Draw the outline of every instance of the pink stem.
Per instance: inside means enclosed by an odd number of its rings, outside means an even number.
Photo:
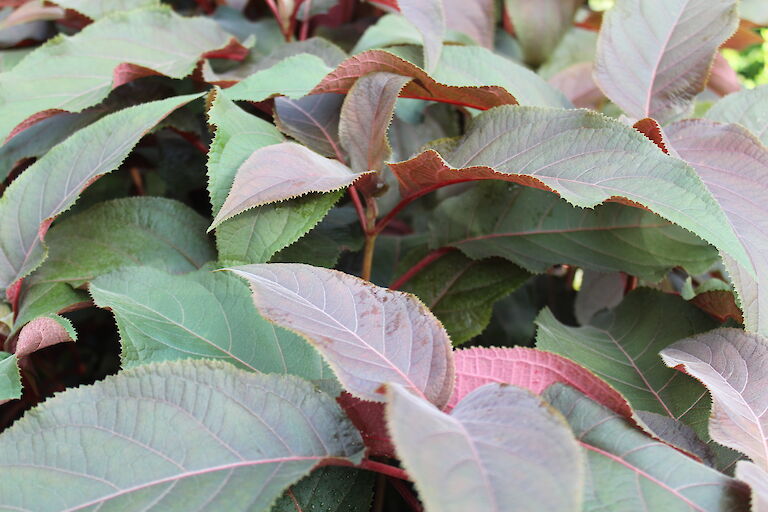
[[[429,265],[446,254],[455,250],[453,247],[442,247],[429,253],[417,263],[408,270],[389,287],[392,290],[398,290],[411,279]]]

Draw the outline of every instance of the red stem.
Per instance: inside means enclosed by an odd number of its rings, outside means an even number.
[[[409,481],[410,479],[406,472],[402,469],[391,465],[366,459],[364,459],[358,467],[367,470],[379,473],[396,479]]]
[[[364,208],[361,201],[360,197],[355,186],[351,185],[348,189],[350,196],[352,200],[360,222],[361,227],[366,235],[366,237],[369,233],[368,224]]]
[[[397,479],[391,479],[389,483],[393,486],[403,499],[414,512],[423,512],[423,508],[421,504],[418,500],[414,495],[410,488],[402,481]]]
[[[442,247],[429,253],[394,282],[388,287],[392,290],[398,290],[411,279],[429,265],[446,254],[455,250],[457,250],[453,247]]]
[[[170,127],[170,130],[177,134],[195,147],[199,151],[203,154],[208,154],[208,148],[200,139],[197,135],[192,132],[181,130],[174,127]]]
[[[290,29],[286,30],[277,7],[274,0],[265,0],[265,2],[271,11],[276,20],[277,21],[284,38],[286,42],[289,42],[291,38]]]
[[[299,37],[300,41],[305,41],[308,37],[309,31],[310,13],[312,0],[306,0],[306,6],[304,12],[304,19],[301,28]]]

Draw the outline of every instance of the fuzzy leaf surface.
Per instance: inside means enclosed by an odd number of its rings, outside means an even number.
[[[267,510],[281,492],[329,457],[359,461],[361,446],[359,435],[330,397],[315,391],[310,384],[294,377],[248,373],[218,361],[182,361],[149,365],[125,371],[92,385],[70,390],[55,397],[14,424],[0,439],[0,465],[8,475],[0,484],[3,506],[10,508],[45,511],[77,510],[103,506],[122,510],[154,507],[169,511],[211,507],[217,510]],[[153,421],[136,421],[136,417],[151,417]]]
[[[442,325],[417,298],[412,295],[379,287],[361,279],[336,271],[299,264],[267,264],[242,266],[229,269],[250,282],[255,305],[264,317],[272,322],[302,335],[322,353],[347,391],[365,400],[382,401],[383,397],[376,391],[384,384],[390,382],[398,383],[440,407],[446,404],[453,389],[454,369],[450,340]]]
[[[689,111],[693,97],[704,89],[717,48],[732,35],[738,25],[737,0],[623,0],[604,14],[597,47],[595,76],[598,83],[607,96],[630,116],[639,119],[650,117],[665,122]]]
[[[763,470],[768,470],[768,396],[765,392],[768,375],[768,341],[763,337],[730,328],[723,328],[679,341],[661,352],[664,362],[671,367],[681,369],[701,382],[709,389],[713,399],[713,409],[708,432],[715,441],[746,454]]]
[[[120,11],[128,11],[150,7],[156,7],[160,5],[160,0],[55,0],[55,4],[65,8],[74,10],[88,17],[93,20],[97,20],[104,17]]]
[[[0,218],[9,219],[0,226],[0,289],[4,289],[36,268],[45,258],[45,249],[41,241],[50,221],[72,206],[84,189],[97,178],[117,168],[138,141],[158,123],[174,110],[200,96],[188,95],[143,104],[111,114],[82,129],[54,148],[31,166],[6,189],[0,201]],[[88,150],[99,147],[98,151]]]
[[[175,78],[182,78],[191,73],[200,59],[207,53],[225,47],[231,37],[210,19],[181,17],[166,7],[162,7],[115,14],[88,26],[74,36],[58,36],[31,53],[9,72],[0,74],[0,140],[4,140],[17,126],[33,115],[43,111],[60,111],[77,112],[98,103],[106,97],[111,89],[141,76],[160,74]]]
[[[583,511],[588,512],[603,510],[626,512],[649,510],[661,510],[673,512],[708,511],[734,512],[747,509],[748,496],[744,485],[698,462],[669,446],[648,437],[626,420],[565,385],[555,384],[544,393],[544,398],[567,419],[577,440],[587,454],[587,476]]]
[[[388,385],[387,422],[400,458],[412,478],[427,509],[447,512],[477,510],[497,512],[519,510],[581,511],[584,457],[570,430],[560,414],[548,407],[542,399],[525,390],[512,386],[492,383],[479,388],[464,398],[449,415],[397,385]]]
[[[680,298],[649,289],[638,289],[627,296],[616,309],[595,316],[589,326],[569,327],[559,323],[548,309],[542,311],[537,319],[537,348],[559,354],[572,360],[590,370],[610,384],[627,399],[634,409],[658,413],[686,423],[706,437],[706,425],[710,409],[706,389],[693,379],[681,373],[665,367],[658,355],[660,351],[681,338],[713,328],[716,324],[703,313]]]

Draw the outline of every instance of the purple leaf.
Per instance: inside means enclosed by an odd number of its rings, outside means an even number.
[[[445,15],[443,5],[443,0],[396,0],[401,12],[414,26],[421,33],[423,41],[425,69],[430,72],[436,67],[440,58],[445,32]]]
[[[469,36],[482,46],[486,48],[492,49],[494,45],[495,5],[493,0],[443,0],[447,29],[464,33]]]
[[[303,336],[322,353],[346,389],[352,394],[366,400],[383,401],[379,390],[384,383],[395,382],[441,407],[446,404],[453,390],[454,366],[450,340],[443,327],[427,308],[413,295],[381,288],[361,279],[336,271],[299,264],[258,264],[237,267],[229,269],[250,282],[256,307],[265,318]]]
[[[297,99],[291,99],[287,97],[275,97],[275,122],[282,132],[292,137],[316,152],[328,157],[337,157],[342,156],[338,135],[340,111],[344,97],[337,94],[316,94]]]

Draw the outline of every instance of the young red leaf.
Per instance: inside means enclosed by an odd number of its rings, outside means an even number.
[[[210,229],[240,213],[258,206],[304,195],[310,192],[328,192],[340,189],[351,184],[365,173],[356,173],[340,162],[325,158],[301,145],[288,142],[263,147],[253,152],[238,170],[230,191],[223,205],[214,219]]]
[[[440,407],[446,404],[453,390],[454,366],[450,340],[443,327],[427,308],[413,295],[381,288],[361,279],[336,271],[299,264],[256,264],[227,269],[248,280],[251,285],[255,305],[264,317],[276,324],[302,335],[322,353],[348,392],[365,400],[382,401],[381,385],[391,382],[398,383]]]
[[[342,392],[336,400],[345,412],[347,416],[359,431],[366,447],[368,456],[381,456],[391,458],[396,458],[395,449],[388,433],[385,416],[385,405],[380,402],[373,402],[360,399],[346,392]]]
[[[652,117],[666,122],[687,112],[695,95],[704,89],[710,67],[717,49],[736,29],[738,21],[736,0],[622,0],[605,13],[598,43],[595,74],[596,80],[607,96],[630,116],[636,118]]]
[[[504,348],[493,348],[473,347],[455,352],[456,378],[455,388],[447,407],[452,409],[465,396],[477,388],[491,382],[501,382],[524,388],[539,395],[554,382],[561,382],[571,386],[620,415],[632,419],[632,411],[625,398],[607,383],[585,368],[557,354],[524,347]]]
[[[401,97],[425,99],[466,106],[484,110],[500,105],[517,104],[516,99],[502,87],[496,86],[464,87],[448,86],[437,82],[419,67],[391,53],[380,50],[369,50],[346,60],[330,73],[313,89],[312,94],[323,93],[348,93],[358,78],[370,73],[387,72],[414,78],[401,90]]]
[[[421,498],[428,510],[447,512],[464,512],[472,510],[487,512],[501,512],[516,510],[580,511],[584,478],[584,456],[562,416],[539,397],[523,389],[503,384],[492,383],[479,388],[464,398],[449,415],[441,412],[396,384],[388,386],[387,421],[400,459],[414,482]]]

